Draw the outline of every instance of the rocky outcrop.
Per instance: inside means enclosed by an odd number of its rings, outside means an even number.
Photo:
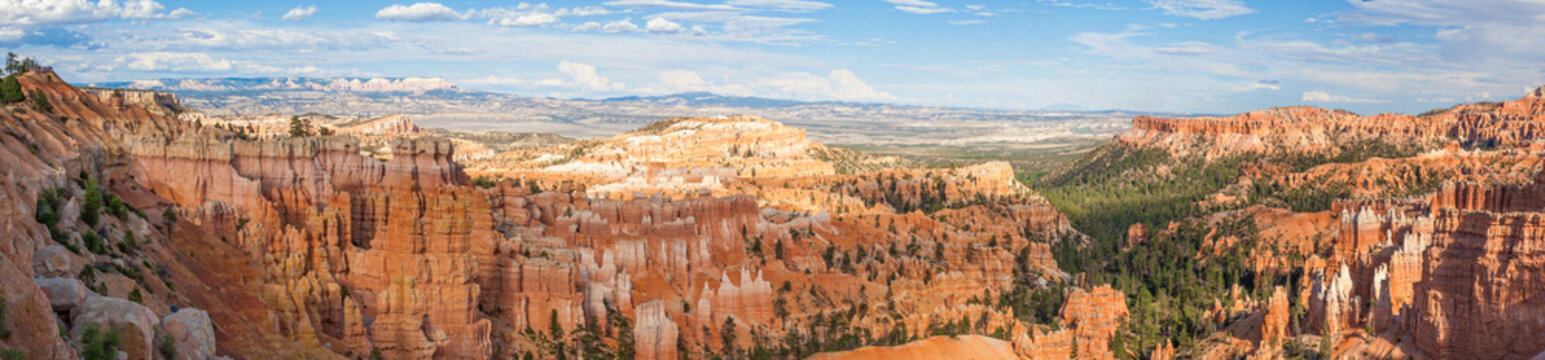
[[[904,345],[889,347],[866,347],[844,352],[824,353],[808,358],[814,360],[892,360],[955,359],[1019,359],[1013,351],[1009,343],[988,337],[973,335],[956,337],[934,337],[909,343]]]
[[[100,331],[112,330],[117,332],[122,344],[121,351],[126,352],[130,360],[148,360],[154,357],[155,330],[160,324],[160,318],[150,310],[136,303],[123,299],[99,296],[93,296],[88,298],[71,312],[74,324],[70,332],[70,338],[81,340],[88,330],[94,328]]]
[[[666,315],[664,303],[660,300],[656,300],[638,305],[635,326],[633,330],[635,350],[635,358],[642,360],[663,360],[678,359],[680,355],[677,351],[678,331],[676,323]]]
[[[1521,148],[1530,146],[1545,129],[1545,99],[1529,96],[1515,101],[1463,105],[1418,116],[1387,114],[1363,116],[1343,111],[1309,107],[1291,107],[1254,111],[1226,117],[1160,118],[1141,116],[1134,118],[1132,128],[1118,138],[1118,142],[1130,146],[1160,148],[1179,155],[1198,155],[1209,159],[1251,153],[1274,154],[1285,153],[1334,155],[1366,143],[1425,150],[1437,149],[1450,142],[1480,147]]]
[[[199,360],[215,358],[217,348],[213,325],[208,313],[202,310],[190,308],[185,308],[163,317],[161,322],[163,331],[167,337],[161,341],[171,341],[176,350],[174,360]]]
[[[1275,287],[1270,299],[1266,304],[1265,312],[1261,327],[1261,342],[1266,343],[1270,343],[1284,339],[1291,335],[1288,330],[1290,305],[1288,301],[1288,292],[1281,286]]]
[[[1430,247],[1421,253],[1422,271],[1419,280],[1412,283],[1412,311],[1400,313],[1406,328],[1416,338],[1416,346],[1427,354],[1437,357],[1470,356],[1481,358],[1523,358],[1545,348],[1545,339],[1531,335],[1545,329],[1545,305],[1538,296],[1545,287],[1545,279],[1538,275],[1545,272],[1545,239],[1541,238],[1545,206],[1537,201],[1545,187],[1538,183],[1526,186],[1496,185],[1484,189],[1469,185],[1447,187],[1435,197],[1433,213],[1435,228]],[[1391,284],[1392,302],[1398,289]]]
[[[97,97],[100,101],[122,107],[131,106],[136,106],[144,108],[155,114],[174,117],[178,114],[187,111],[179,101],[175,94],[169,92],[137,89],[83,87],[79,89]]]
[[[1063,308],[1061,321],[1064,327],[1070,327],[1076,339],[1076,352],[1081,359],[1114,359],[1115,355],[1110,350],[1109,342],[1123,322],[1128,312],[1125,295],[1105,284],[1087,292],[1081,289],[1070,290]]]

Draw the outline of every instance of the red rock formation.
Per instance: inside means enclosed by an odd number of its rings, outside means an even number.
[[[1227,117],[1205,117],[1172,119],[1141,116],[1134,118],[1132,129],[1118,138],[1118,142],[1128,145],[1161,148],[1176,154],[1196,154],[1209,159],[1235,154],[1260,153],[1334,154],[1355,143],[1372,141],[1413,147],[1419,149],[1436,149],[1454,140],[1470,145],[1502,147],[1527,147],[1545,128],[1545,100],[1531,96],[1514,101],[1495,104],[1460,105],[1447,110],[1421,116],[1390,114],[1362,116],[1348,112],[1309,107],[1288,107],[1249,112]]]
[[[1069,291],[1062,313],[1062,323],[1064,327],[1071,327],[1076,339],[1076,353],[1080,359],[1114,359],[1114,354],[1110,352],[1110,340],[1121,325],[1127,314],[1126,298],[1123,294],[1107,285],[1103,285],[1088,292],[1076,288]]]
[[[1276,286],[1266,307],[1265,315],[1262,321],[1261,330],[1261,343],[1270,343],[1284,339],[1289,335],[1287,328],[1289,320],[1289,305],[1287,297],[1289,293],[1281,286]]]
[[[677,324],[666,315],[665,307],[662,301],[657,300],[638,305],[638,316],[633,330],[634,342],[636,350],[635,357],[640,360],[668,360],[680,358],[677,349],[678,333]]]
[[[1435,197],[1433,209],[1435,228],[1430,248],[1422,252],[1423,271],[1419,281],[1413,283],[1412,311],[1401,313],[1406,329],[1415,336],[1417,348],[1434,357],[1518,358],[1527,357],[1545,348],[1545,339],[1536,335],[1545,328],[1545,305],[1538,296],[1545,286],[1545,251],[1543,204],[1539,200],[1545,187],[1537,183],[1529,186],[1497,185],[1485,187],[1462,184],[1446,188]]]

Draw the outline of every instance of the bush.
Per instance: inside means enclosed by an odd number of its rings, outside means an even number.
[[[8,324],[5,320],[5,311],[7,306],[7,302],[3,296],[0,296],[0,340],[9,339],[11,333],[8,327]]]
[[[82,337],[83,350],[81,354],[82,358],[86,360],[111,360],[116,359],[118,348],[121,344],[119,334],[113,329],[102,330],[95,324],[89,324]]]
[[[175,340],[169,335],[163,334],[160,338],[160,342],[157,348],[159,353],[166,359],[172,359],[176,358],[177,350]]]
[[[0,103],[7,104],[15,103],[21,101],[25,98],[24,94],[15,75],[10,75],[1,80],[0,81]]]
[[[82,240],[87,250],[88,250],[96,254],[108,254],[108,249],[105,243],[95,231],[87,231],[82,234]]]
[[[4,350],[0,350],[0,360],[26,360],[26,355],[19,350],[13,349],[6,349]]]
[[[127,206],[119,196],[109,193],[105,195],[106,204],[105,205],[107,212],[115,217],[122,219],[126,217],[130,212]]]
[[[40,192],[36,201],[35,220],[51,229],[55,227],[60,220],[60,211],[62,203],[58,189],[45,189]]]
[[[103,207],[103,195],[99,188],[99,182],[95,179],[88,179],[84,186],[85,189],[84,202],[81,209],[80,219],[90,225],[96,225],[100,217],[100,214]]]
[[[33,100],[32,108],[37,111],[51,114],[53,111],[53,107],[43,92],[39,90],[34,90],[32,94]]]
[[[137,287],[131,291],[128,295],[127,299],[136,303],[143,303],[143,295],[139,288]]]
[[[485,176],[478,176],[473,179],[474,185],[486,189],[495,187],[498,183],[494,180]]]

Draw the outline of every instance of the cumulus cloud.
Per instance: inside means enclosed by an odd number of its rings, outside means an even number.
[[[877,90],[870,85],[862,81],[851,71],[847,69],[840,69],[830,72],[827,77],[832,83],[834,96],[840,99],[867,100],[892,100],[896,98],[888,93]]]
[[[193,12],[184,8],[179,8],[170,12],[164,12],[165,6],[153,0],[129,0],[125,1],[103,0],[94,3],[88,0],[30,0],[26,1],[13,0],[0,2],[0,31],[18,36],[15,32],[26,28],[59,25],[81,24],[116,19],[142,20],[157,19],[177,19],[193,15]]]
[[[602,24],[598,22],[591,21],[572,27],[571,30],[577,32],[585,32],[597,30],[602,28]]]
[[[558,66],[558,70],[571,78],[571,83],[575,86],[594,91],[612,91],[624,89],[624,84],[613,82],[607,78],[598,74],[596,67],[588,64],[579,63],[562,60]]]
[[[1163,10],[1165,14],[1177,16],[1189,17],[1206,20],[1226,18],[1254,13],[1254,10],[1246,6],[1240,0],[1144,0],[1156,9]]]
[[[286,13],[282,18],[284,20],[298,21],[315,14],[319,11],[316,6],[297,6]]]
[[[640,29],[637,25],[632,23],[630,18],[626,18],[608,23],[601,28],[603,32],[612,34],[637,31]]]
[[[130,54],[115,60],[120,63],[126,63],[129,69],[145,71],[173,70],[194,71],[231,71],[234,67],[234,63],[228,59],[216,58],[201,52],[146,52]]]
[[[419,22],[464,20],[467,16],[439,3],[429,2],[421,2],[410,5],[395,4],[382,9],[376,13],[375,18],[380,19]]]
[[[656,17],[647,21],[645,28],[649,33],[664,34],[671,34],[680,33],[686,31],[686,28],[680,24],[663,18]]]
[[[796,72],[783,74],[758,80],[753,84],[759,88],[768,88],[767,92],[795,98],[820,100],[863,101],[894,101],[896,97],[886,92],[878,90],[861,80],[851,71],[847,69],[838,69],[832,71],[823,77],[812,74]]]
[[[496,21],[497,24],[503,26],[543,26],[553,24],[558,22],[558,18],[552,14],[542,13],[523,14],[513,18],[503,18]]]
[[[729,84],[721,85],[705,80],[695,72],[687,70],[667,70],[659,72],[659,84],[662,89],[645,89],[646,92],[668,92],[673,93],[699,91],[705,91],[717,94],[739,96],[752,96],[756,93],[745,84]]]
[[[558,10],[554,15],[561,16],[588,16],[607,15],[612,13],[612,12],[602,7],[596,6],[582,6],[584,7],[570,8],[563,8]]]
[[[1390,101],[1375,99],[1357,98],[1341,95],[1336,95],[1321,91],[1309,91],[1302,93],[1301,101],[1318,102],[1347,103],[1386,103]]]

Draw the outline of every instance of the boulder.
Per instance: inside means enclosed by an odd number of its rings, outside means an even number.
[[[87,328],[94,325],[103,330],[110,329],[117,332],[122,342],[121,350],[128,354],[127,360],[148,360],[153,358],[154,331],[160,320],[151,310],[139,304],[123,299],[101,296],[90,296],[79,306],[75,307],[70,336],[78,341],[82,338]]]
[[[213,326],[208,313],[202,310],[191,308],[184,308],[162,318],[162,329],[168,338],[163,340],[171,340],[176,349],[175,360],[201,360],[214,358],[216,348],[216,342]]]

